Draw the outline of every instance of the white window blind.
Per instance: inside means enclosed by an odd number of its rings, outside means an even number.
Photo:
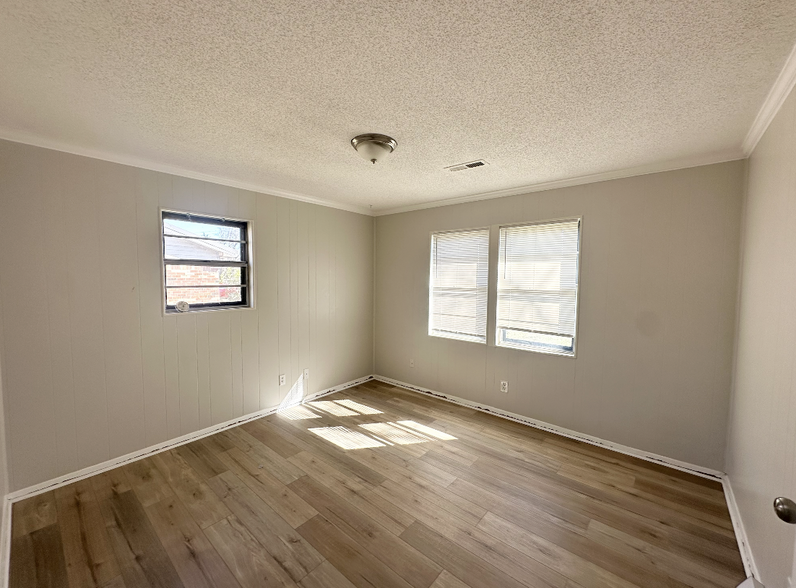
[[[574,355],[577,311],[580,219],[576,219],[500,228],[497,295],[497,345],[557,354]]]
[[[429,335],[486,343],[489,229],[463,231],[432,234],[429,305]]]

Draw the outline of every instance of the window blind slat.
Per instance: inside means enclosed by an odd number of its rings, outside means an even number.
[[[486,322],[487,306],[489,230],[485,229],[432,234],[431,249],[429,335],[486,343]]]
[[[500,228],[496,321],[498,345],[573,355],[576,331],[578,283],[579,245],[580,220],[570,220]]]

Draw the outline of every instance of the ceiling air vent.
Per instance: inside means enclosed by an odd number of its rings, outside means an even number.
[[[487,161],[481,160],[474,161],[468,162],[445,167],[444,169],[451,172],[457,172],[480,167],[488,165]]]

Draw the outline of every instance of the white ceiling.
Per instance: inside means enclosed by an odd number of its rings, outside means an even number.
[[[479,0],[416,1],[214,0],[2,0],[0,12],[0,136],[191,174],[277,193],[290,193],[378,211],[629,168],[737,158],[744,138],[796,40],[796,2],[789,0],[611,1],[595,0],[501,1]],[[397,138],[399,148],[384,163],[374,167],[355,155],[349,138],[363,132],[383,132]],[[490,166],[453,174],[442,167],[483,157]]]

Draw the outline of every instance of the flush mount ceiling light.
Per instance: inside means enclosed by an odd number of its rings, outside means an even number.
[[[355,137],[350,141],[355,150],[365,159],[374,164],[383,159],[389,154],[393,152],[397,146],[397,141],[389,136],[378,134],[363,134]]]

